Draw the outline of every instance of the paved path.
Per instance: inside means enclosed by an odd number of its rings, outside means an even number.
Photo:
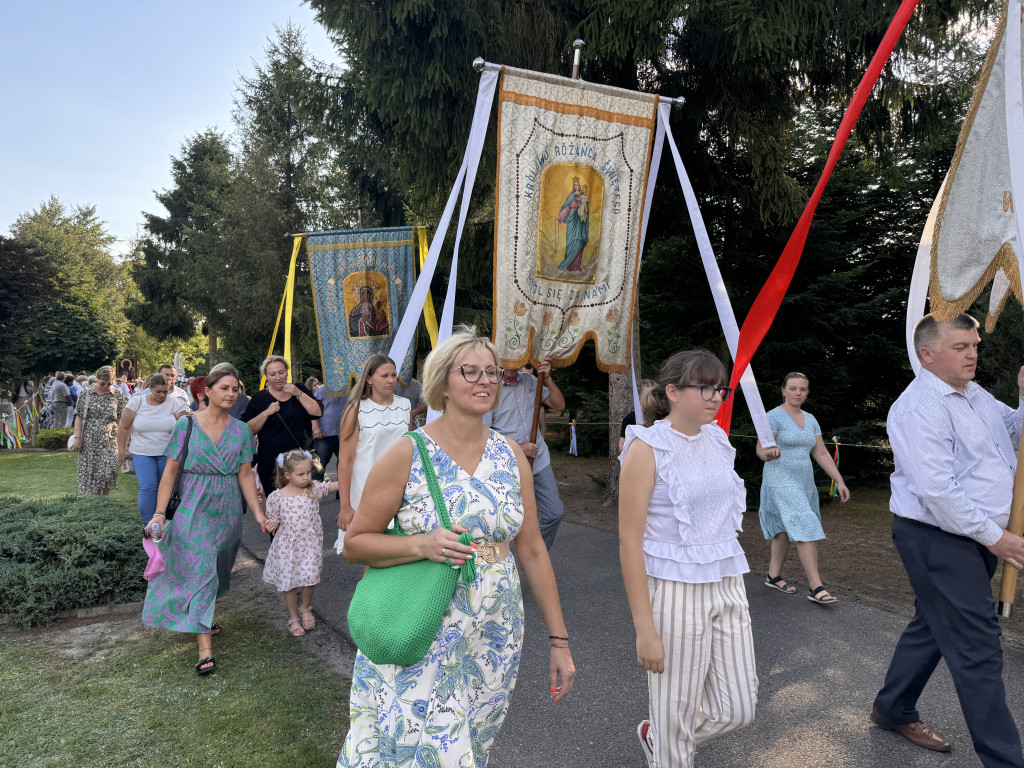
[[[942,664],[922,696],[921,708],[926,721],[955,744],[952,755],[931,754],[869,724],[867,716],[897,639],[908,619],[848,601],[829,607],[814,605],[800,594],[789,596],[762,587],[758,579],[748,577],[747,586],[753,620],[760,689],[757,717],[752,727],[703,745],[697,753],[700,768],[844,768],[848,766],[918,768],[978,766],[946,667]],[[547,633],[526,587],[527,633],[518,682],[505,725],[491,754],[491,768],[566,768],[646,768],[635,734],[636,723],[647,715],[646,677],[636,664],[633,629],[618,566],[617,538],[585,527],[564,524],[551,552],[579,676],[573,694],[557,707],[549,702]],[[325,555],[324,578],[313,603],[319,617],[338,630],[338,643],[351,645],[343,617],[362,568],[347,564],[332,552]],[[1008,650],[1005,671],[1011,708],[1019,722],[1024,723],[1024,684],[1024,653]],[[243,544],[258,557],[264,557],[269,540],[247,515]],[[321,507],[327,536],[325,550],[333,546],[337,506],[332,498]]]

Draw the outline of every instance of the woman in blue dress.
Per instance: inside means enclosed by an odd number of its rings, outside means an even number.
[[[777,441],[779,452],[763,448],[759,441],[756,449],[758,457],[765,461],[760,500],[760,522],[766,539],[771,539],[771,557],[765,585],[791,595],[797,590],[781,578],[781,571],[792,542],[796,544],[799,558],[808,581],[809,599],[821,605],[838,602],[823,586],[818,570],[817,541],[826,538],[821,525],[819,505],[811,457],[837,485],[841,501],[849,500],[849,492],[823,441],[820,428],[813,415],[801,410],[809,392],[809,380],[804,374],[795,372],[785,376],[782,391],[784,403],[768,413],[768,420]]]

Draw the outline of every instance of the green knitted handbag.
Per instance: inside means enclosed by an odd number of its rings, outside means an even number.
[[[411,665],[419,661],[428,653],[452,598],[458,579],[468,586],[476,580],[475,558],[468,558],[460,570],[427,559],[383,568],[370,567],[357,586],[349,607],[347,619],[351,636],[358,649],[375,664]],[[422,436],[416,432],[408,432],[405,436],[410,437],[417,446],[428,487],[442,525],[452,531],[452,525],[439,483]],[[396,519],[394,528],[386,531],[388,535],[405,536]],[[471,534],[467,532],[458,537],[461,544],[472,544]]]

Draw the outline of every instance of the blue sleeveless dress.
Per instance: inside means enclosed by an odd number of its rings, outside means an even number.
[[[799,428],[794,421],[780,406],[768,413],[769,424],[776,435],[781,457],[777,460],[765,463],[760,498],[760,522],[765,538],[770,539],[782,532],[786,532],[791,541],[803,542],[820,540],[826,538],[821,523],[818,497],[810,454],[821,432],[819,425],[810,413],[804,412],[804,429]]]

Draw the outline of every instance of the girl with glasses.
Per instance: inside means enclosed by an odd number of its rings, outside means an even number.
[[[656,383],[642,403],[646,426],[628,426],[623,454],[619,498],[620,556],[624,581],[636,631],[637,661],[648,673],[650,720],[641,722],[636,730],[649,765],[664,768],[690,768],[697,743],[749,724],[754,718],[757,686],[749,613],[742,575],[750,570],[737,537],[745,507],[745,486],[734,470],[735,452],[722,429],[714,423],[715,414],[730,390],[722,385],[728,378],[722,363],[707,351],[678,352],[663,363]]]

